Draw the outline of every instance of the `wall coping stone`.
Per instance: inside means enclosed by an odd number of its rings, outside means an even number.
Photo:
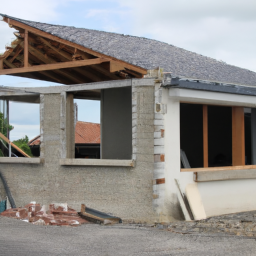
[[[135,161],[133,160],[125,160],[107,159],[75,159],[67,158],[65,159],[60,159],[60,165],[64,165],[85,166],[113,166],[130,167],[135,167]]]
[[[42,158],[35,158],[19,157],[0,157],[0,163],[6,163],[13,164],[11,163],[18,164],[40,164],[44,162],[44,159]]]

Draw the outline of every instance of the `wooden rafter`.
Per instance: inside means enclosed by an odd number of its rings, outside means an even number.
[[[23,29],[28,31],[29,32],[48,39],[58,42],[62,44],[67,45],[74,48],[93,55],[97,57],[100,57],[109,58],[114,61],[118,62],[126,68],[132,70],[133,70],[144,75],[147,74],[147,70],[142,68],[125,62],[109,56],[102,54],[90,49],[80,45],[73,43],[50,34],[24,24],[15,20],[10,19],[5,17],[4,20],[6,22],[10,25],[18,29],[22,28]]]
[[[28,30],[25,30],[24,43],[24,68],[27,68],[28,66]]]
[[[73,56],[72,56],[61,49],[64,47],[60,47],[61,45],[58,48],[45,39],[41,37],[39,37],[37,38],[47,46],[60,55],[67,60],[73,60]],[[97,66],[91,66],[91,68],[101,73],[105,76],[115,80],[120,78],[115,75],[110,73],[105,69],[101,67]],[[78,69],[75,69],[77,72],[81,74],[81,72],[86,76],[93,81],[97,82],[98,81],[103,81],[91,72],[86,71],[84,70],[82,71]],[[82,51],[77,50],[76,53],[77,56],[81,56],[84,60],[89,59],[91,59],[92,56],[86,53],[80,52]]]
[[[85,60],[69,62],[60,63],[52,64],[44,64],[30,67],[24,68],[16,68],[0,70],[0,75],[19,74],[19,73],[34,72],[39,71],[54,70],[68,68],[78,67],[92,65],[99,64],[104,62],[108,62],[110,60],[103,58],[97,58],[95,59]]]
[[[19,47],[16,51],[16,52],[13,57],[8,61],[11,63],[12,63],[23,50],[21,46],[19,44]]]

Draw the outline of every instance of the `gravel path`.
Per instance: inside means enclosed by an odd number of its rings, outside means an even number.
[[[76,227],[37,226],[18,220],[0,217],[0,255],[11,256],[17,255],[20,256],[45,255],[49,256],[62,255],[88,255],[92,256],[97,255],[103,256],[118,255],[159,255],[163,256],[172,255],[226,255],[256,255],[256,243],[255,238],[240,237],[221,234],[187,234],[183,235],[156,228],[140,227],[133,225],[125,225],[105,226],[93,224],[89,224]]]

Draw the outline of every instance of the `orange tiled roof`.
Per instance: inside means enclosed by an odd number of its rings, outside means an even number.
[[[92,123],[88,122],[77,121],[75,129],[75,142],[76,144],[89,143],[99,143],[101,142],[100,135],[100,124],[96,123]],[[37,136],[28,142],[28,144],[29,146],[40,145],[40,135]]]
[[[40,135],[37,136],[28,142],[28,144],[29,146],[40,145]]]
[[[96,123],[91,123],[87,122],[77,121],[75,129],[75,143],[99,143],[101,142],[100,135],[100,124]]]

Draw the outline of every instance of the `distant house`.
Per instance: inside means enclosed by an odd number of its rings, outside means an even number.
[[[26,88],[0,87],[0,99],[11,101],[28,102],[40,104],[40,158],[0,158],[1,169],[9,180],[12,193],[18,205],[24,205],[33,200],[45,204],[53,202],[67,202],[73,208],[79,210],[82,203],[96,209],[110,213],[127,221],[146,222],[165,222],[180,219],[197,219],[240,211],[256,210],[255,196],[256,192],[256,73],[165,43],[150,39],[114,33],[28,21],[6,15],[0,14],[6,24],[15,29],[16,39],[0,58],[0,75],[13,75],[61,83],[57,86]],[[100,127],[89,129],[85,136],[83,126],[74,127],[75,118],[74,99],[85,99],[100,101]],[[89,154],[89,147],[100,143],[100,153]],[[39,145],[38,137],[31,144]],[[90,112],[86,108],[78,111]]]
[[[75,157],[78,158],[100,158],[100,124],[87,122],[78,121],[76,122],[75,131]],[[40,139],[40,135],[39,135],[34,138],[30,140],[28,144],[30,148],[33,155],[39,157],[40,155],[40,145],[41,141]]]

